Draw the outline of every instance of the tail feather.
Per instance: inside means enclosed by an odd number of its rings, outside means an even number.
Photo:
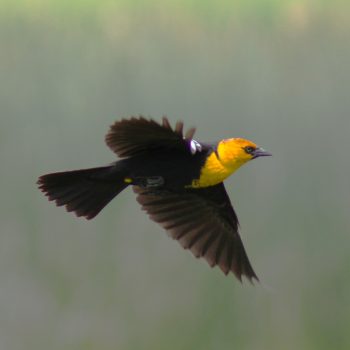
[[[115,165],[103,167],[63,172],[54,173],[41,176],[38,180],[39,189],[47,196],[50,201],[55,201],[57,206],[65,206],[68,212],[74,212],[78,216],[82,216],[88,219],[92,219],[119,193],[129,185],[124,182],[125,173]]]

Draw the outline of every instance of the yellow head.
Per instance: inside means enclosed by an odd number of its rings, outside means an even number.
[[[215,185],[223,181],[245,163],[260,156],[270,156],[271,154],[259,147],[251,141],[239,138],[232,138],[230,139],[225,139],[219,142],[217,146],[216,151],[211,153],[208,157],[201,171],[200,178],[193,180],[191,187],[206,187]]]
[[[231,138],[229,139],[225,139],[219,142],[217,148],[217,154],[219,159],[224,166],[228,169],[233,171],[231,173],[250,160],[254,159],[261,156],[270,156],[271,154],[267,152],[263,149],[259,147],[254,143],[248,140],[240,138]]]

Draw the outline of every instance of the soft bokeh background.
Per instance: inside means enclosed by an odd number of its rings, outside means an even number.
[[[225,1],[196,0],[122,1],[1,0],[0,5],[0,151],[1,158],[0,243],[0,350],[58,349],[77,350],[94,349],[350,349],[350,214],[350,141],[350,7],[347,1],[307,1],[247,0]],[[241,221],[243,239],[253,264],[262,281],[261,285],[241,284],[184,251],[141,212],[131,191],[125,191],[93,221],[86,222],[47,202],[35,185],[37,176],[48,172],[102,165],[114,160],[114,156],[104,144],[104,136],[113,120],[141,113],[158,119],[166,113],[173,122],[182,118],[188,126],[198,126],[197,139],[209,141],[236,135],[252,139],[273,153],[275,157],[253,161],[227,181],[227,187]]]

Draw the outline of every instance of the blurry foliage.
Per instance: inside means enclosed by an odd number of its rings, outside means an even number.
[[[319,17],[335,18],[344,17],[344,11],[350,10],[350,4],[343,0],[326,1],[300,0],[286,0],[282,1],[274,0],[222,0],[218,1],[206,0],[165,0],[161,1],[145,0],[105,0],[101,1],[93,0],[77,0],[73,1],[63,0],[1,0],[0,5],[0,16],[6,19],[10,15],[20,18],[56,17],[60,15],[78,21],[88,19],[92,21],[99,21],[99,12],[112,11],[121,12],[125,15],[143,15],[149,13],[159,15],[180,13],[182,17],[201,21],[204,25],[221,29],[233,20],[243,24],[250,20],[258,21],[262,24],[275,24],[279,25],[285,21],[286,17],[303,17],[307,13],[315,14]]]

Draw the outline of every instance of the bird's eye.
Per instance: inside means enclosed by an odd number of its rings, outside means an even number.
[[[249,154],[252,154],[255,150],[255,148],[251,146],[248,146],[244,147],[245,152]]]

